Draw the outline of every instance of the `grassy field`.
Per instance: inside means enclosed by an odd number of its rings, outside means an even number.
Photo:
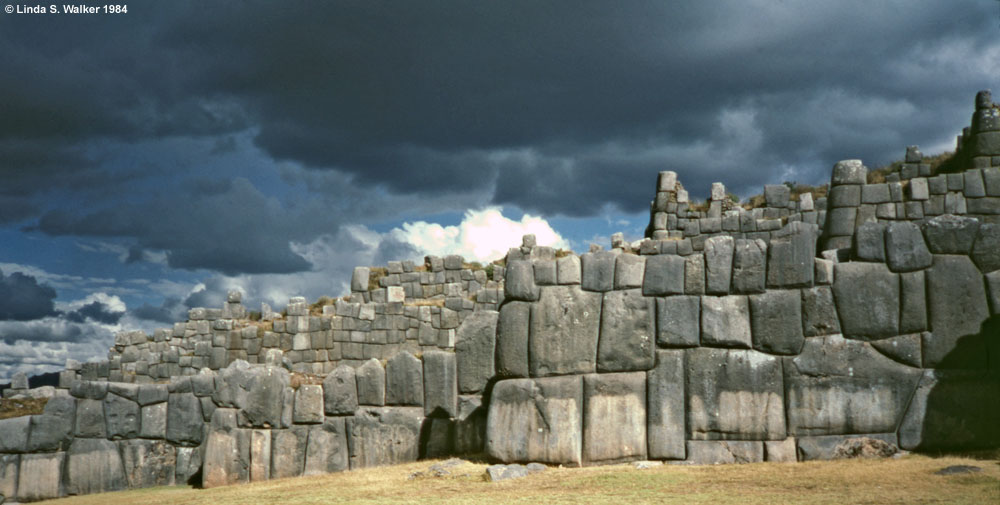
[[[414,472],[426,472],[432,461],[320,476],[279,480],[204,490],[185,487],[168,487],[76,497],[45,502],[64,505],[132,505],[325,504],[336,503],[376,504],[606,504],[741,504],[905,504],[951,503],[962,504],[1000,504],[1000,461],[949,457],[933,458],[913,455],[898,459],[707,466],[666,465],[640,471],[629,465],[577,468],[555,468],[520,479],[493,483],[484,481],[485,464],[465,463],[448,469],[450,476],[409,478]],[[944,476],[933,473],[949,465],[974,465],[983,469],[980,473]]]

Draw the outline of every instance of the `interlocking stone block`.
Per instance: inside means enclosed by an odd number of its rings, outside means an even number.
[[[643,294],[649,296],[684,294],[684,284],[685,262],[684,258],[674,255],[664,254],[647,257],[643,283]]]
[[[603,301],[597,361],[597,370],[601,372],[621,372],[651,369],[654,364],[655,339],[656,331],[654,298],[644,297],[640,289],[631,289],[605,293]]]
[[[378,359],[372,358],[356,369],[356,380],[358,391],[358,401],[360,405],[379,406],[385,405],[385,372],[381,364]]]
[[[769,245],[768,254],[768,261],[767,284],[768,288],[780,288],[803,287],[811,286],[814,279],[814,261],[816,253],[817,226],[799,222],[792,222],[780,231],[775,233]]]
[[[932,262],[932,256],[926,245],[922,234],[918,226],[911,222],[902,221],[889,223],[885,230],[885,248],[889,269],[895,272],[907,272],[928,268]]]
[[[928,368],[985,368],[987,354],[982,336],[968,337],[981,333],[983,323],[989,316],[985,289],[982,275],[969,258],[963,255],[934,255],[934,266],[926,271],[928,319],[930,331],[923,343],[923,354],[924,366]]]
[[[698,348],[686,350],[686,364],[687,424],[690,440],[782,440],[786,438],[785,413],[783,403],[782,364],[777,357],[751,350],[737,350]]]
[[[798,354],[804,342],[801,305],[801,298],[799,290],[772,290],[765,293],[749,295],[750,315],[754,349],[772,354]]]
[[[751,348],[752,340],[747,297],[743,295],[731,295],[722,297],[706,296],[701,296],[701,344],[706,346]]]
[[[766,271],[767,245],[762,239],[739,239],[735,241],[732,265],[732,288],[735,293],[759,293],[765,290]]]
[[[864,185],[867,181],[867,168],[862,164],[861,160],[855,159],[843,160],[836,163],[833,168],[832,181],[832,185],[855,184]]]
[[[669,347],[694,347],[699,345],[700,341],[701,315],[701,298],[697,296],[672,296],[657,299],[657,342],[660,346]]]
[[[530,319],[531,304],[524,302],[507,302],[500,307],[497,333],[496,357],[497,374],[506,377],[525,377],[529,376],[528,360],[529,323]]]
[[[646,387],[646,374],[641,372],[630,373],[594,374],[583,376],[584,389],[583,394],[584,410],[583,415],[583,460],[589,462],[603,462],[646,459],[647,450]]]
[[[323,383],[324,397],[324,408],[327,415],[346,415],[353,414],[358,407],[357,385],[355,371],[350,365],[342,364],[329,373]]]
[[[614,289],[624,289],[637,288],[642,286],[646,257],[632,254],[619,254],[616,260]]]
[[[557,464],[582,464],[583,398],[582,376],[567,376],[535,379],[512,379],[499,381],[494,387],[488,414],[486,434],[486,450],[490,457],[507,462],[537,462]]]
[[[614,288],[614,281],[615,267],[617,254],[609,251],[604,251],[600,252],[594,252],[581,255],[582,273],[582,289],[589,291],[596,291],[600,292],[609,291]]]
[[[833,290],[843,332],[846,337],[864,340],[874,340],[899,335],[899,314],[900,300],[898,275],[891,272],[883,263],[840,263],[835,266],[835,278]]]
[[[686,437],[686,422],[684,380],[684,350],[657,350],[656,355],[656,366],[647,373],[647,417],[648,457],[655,459],[684,459],[686,455],[685,441]]]
[[[457,366],[459,393],[478,393],[484,389],[489,379],[494,376],[494,371],[496,339],[499,313],[491,310],[480,310],[468,315],[458,328],[455,347]]]
[[[885,237],[886,223],[870,222],[861,225],[856,231],[854,238],[854,252],[857,259],[863,261],[886,262]]]
[[[704,252],[706,271],[706,292],[710,294],[729,294],[733,268],[734,240],[731,236],[724,235],[708,238],[704,245]]]
[[[596,365],[602,294],[582,290],[579,286],[543,287],[540,300],[531,306],[529,342],[529,372],[534,377],[572,373],[594,373]]]
[[[534,269],[531,261],[525,260],[515,260],[507,263],[505,272],[504,293],[506,299],[515,300],[533,301],[538,299],[539,293],[539,289],[534,280]]]
[[[922,224],[922,230],[930,252],[934,254],[969,254],[971,250],[979,229],[980,223],[976,218],[946,214],[934,218]]]

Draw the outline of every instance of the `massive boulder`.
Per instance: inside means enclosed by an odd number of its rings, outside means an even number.
[[[507,462],[535,462],[580,465],[582,460],[583,395],[582,378],[577,376],[530,379],[512,379],[499,381],[494,387],[488,413],[486,436],[486,450],[490,457]]]
[[[532,376],[537,377],[552,375],[591,373],[596,372],[596,364],[602,294],[583,290],[578,286],[553,286],[542,288],[540,300],[531,307],[529,342],[529,371]]]

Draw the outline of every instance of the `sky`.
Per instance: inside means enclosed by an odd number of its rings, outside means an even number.
[[[240,289],[251,310],[265,302],[280,310],[291,296],[343,295],[354,266],[456,253],[480,262],[499,258],[526,233],[535,233],[541,243],[583,252],[593,243],[608,247],[611,233],[622,232],[629,241],[642,238],[658,170],[674,170],[694,198],[704,198],[715,180],[743,198],[760,192],[766,182],[826,183],[835,161],[859,157],[871,168],[897,160],[914,143],[927,155],[949,151],[971,116],[976,91],[1000,85],[1000,0],[811,1],[749,0],[691,2],[495,1],[138,1],[119,14],[17,13],[37,4],[0,1],[15,13],[0,13],[0,338],[0,382],[20,371],[30,374],[60,370],[68,357],[82,361],[104,358],[117,330],[167,328],[194,306],[220,307],[228,289]]]

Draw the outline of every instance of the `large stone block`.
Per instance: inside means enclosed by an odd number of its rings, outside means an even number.
[[[899,332],[904,333],[912,333],[927,330],[926,292],[924,272],[917,271],[900,274],[901,300],[900,325]]]
[[[921,354],[922,338],[920,333],[914,333],[871,342],[872,347],[885,356],[895,361],[911,367],[922,367],[922,361]]]
[[[66,454],[66,493],[73,495],[92,494],[126,489],[128,486],[120,454],[115,443],[102,439],[75,439]],[[27,456],[22,459],[22,482],[26,470],[24,462]],[[52,476],[35,474],[33,478],[44,479]]]
[[[177,461],[175,475],[175,482],[194,486],[200,484],[203,464],[203,456],[204,446],[196,447],[176,447],[176,453]]]
[[[617,254],[609,251],[601,251],[603,252],[585,253],[581,255],[582,271],[582,289],[589,291],[596,291],[600,292],[609,291],[614,288],[614,281],[615,267]]]
[[[824,228],[825,234],[829,237],[836,237],[851,236],[854,232],[857,213],[857,208],[853,207],[832,208],[827,214],[827,219]]]
[[[669,347],[694,347],[699,345],[700,341],[701,315],[701,296],[686,296],[680,295],[663,298],[657,298],[657,342],[660,346]]]
[[[782,367],[779,358],[751,350],[735,350],[700,348],[686,350],[686,363],[687,428],[691,440],[782,440],[786,438],[785,412],[783,402]]]
[[[20,460],[20,456],[16,454],[0,454],[0,496],[13,500],[17,498],[18,471]]]
[[[399,405],[422,406],[424,400],[423,363],[407,351],[403,351],[394,355],[388,360],[385,368],[386,378],[386,405]]]
[[[239,402],[240,393],[236,394],[236,406],[240,408],[239,419],[241,426],[262,427],[277,427],[282,426],[282,412],[283,406],[286,401],[285,395],[290,383],[290,374],[283,368],[272,366],[264,367],[253,367],[250,380],[245,386],[246,392],[243,404]]]
[[[684,350],[658,350],[656,366],[647,373],[647,421],[648,457],[654,459],[685,459],[686,421],[684,383]]]
[[[203,439],[204,419],[202,413],[201,403],[197,397],[190,393],[170,393],[168,403],[166,435],[166,439],[175,445],[187,447],[200,445]]]
[[[47,452],[59,450],[66,450],[72,440],[73,426],[73,418],[50,414],[30,415],[30,431],[26,448],[27,452]],[[54,398],[50,402],[58,399]],[[71,401],[73,399],[65,398]]]
[[[416,461],[420,453],[421,429],[423,421],[423,409],[410,407],[389,407],[387,408],[364,408],[355,416],[347,419],[349,462],[351,469],[389,465]]]
[[[30,428],[30,417],[26,416],[17,417],[0,420],[0,431],[3,435],[0,439],[0,453],[18,453],[27,451]]]
[[[705,294],[705,264],[703,254],[698,253],[685,256],[684,294]]]
[[[107,437],[113,440],[124,438],[135,438],[139,435],[141,418],[138,404],[132,401],[114,394],[108,394],[104,400],[104,412],[107,425]]]
[[[349,454],[346,430],[346,421],[342,418],[327,419],[323,424],[310,427],[308,437],[308,446],[306,450],[303,475],[317,475],[348,470],[349,466]]]
[[[981,272],[986,273],[992,272],[1000,269],[1000,224],[990,223],[982,223],[979,228],[978,233],[971,252],[971,257]]]
[[[78,437],[89,438],[106,438],[106,422],[104,416],[104,408],[102,400],[81,398],[76,400],[77,404],[76,409],[74,436]]]
[[[531,306],[529,342],[529,370],[532,377],[576,373],[593,373],[596,369],[596,363],[602,294],[584,291],[578,286],[544,287],[539,302]]]
[[[509,300],[516,300],[533,301],[538,299],[539,289],[534,280],[534,270],[531,261],[525,260],[515,260],[507,263],[505,271],[504,294],[505,298]]]
[[[271,469],[271,438],[272,430],[255,429],[250,431],[250,460],[249,477],[251,482],[258,482],[270,479]]]
[[[174,485],[176,469],[176,448],[162,440],[122,440],[118,444],[121,453],[124,472],[128,483],[128,487],[132,489]]]
[[[790,199],[790,189],[787,185],[782,184],[778,185],[765,185],[764,190],[765,202],[767,207],[782,208],[787,207]]]
[[[729,294],[732,279],[734,248],[734,239],[727,235],[708,238],[704,245],[704,252],[706,271],[706,293],[711,294]]]
[[[18,475],[17,500],[23,502],[37,501],[56,498],[65,495],[65,490],[63,486],[63,469],[66,456],[65,451],[55,453],[29,454],[20,455],[20,466]],[[105,440],[97,440],[93,442],[101,442],[112,443]]]
[[[870,222],[861,225],[856,231],[854,238],[854,252],[855,258],[864,261],[886,262],[885,241],[885,235],[886,223]]]
[[[856,207],[861,204],[861,186],[855,185],[842,185],[831,188],[829,195],[829,203],[831,208]]]
[[[489,456],[503,462],[534,462],[582,465],[583,386],[581,376],[569,376],[534,379],[513,379],[500,381],[494,387],[488,414],[486,436],[486,450]]]
[[[354,267],[351,283],[351,291],[353,292],[368,291],[369,285],[370,269],[367,267],[359,267]]]
[[[889,271],[885,264],[871,263],[840,263],[835,265],[835,276],[833,290],[842,330],[845,337],[866,340],[874,340],[899,335],[899,317],[900,309],[899,276]]]
[[[946,214],[934,218],[922,224],[922,230],[930,252],[936,254],[970,254],[980,225],[979,220],[969,217]]]
[[[426,416],[447,417],[454,417],[457,412],[457,370],[455,353],[441,351],[428,351],[423,355],[424,397],[424,411]]]
[[[732,288],[735,293],[759,293],[765,290],[766,271],[767,245],[763,240],[739,239],[735,241],[734,248],[732,283]]]
[[[614,289],[623,289],[638,288],[642,286],[645,266],[645,257],[632,254],[619,254],[616,260]]]
[[[646,459],[647,450],[646,429],[646,374],[642,372],[630,373],[584,375],[583,458],[586,462],[606,462],[639,459]]]
[[[327,415],[351,415],[358,409],[357,384],[354,369],[346,364],[341,364],[329,374],[323,382],[324,396],[324,408]]]
[[[650,296],[684,294],[685,259],[677,255],[664,254],[647,257],[643,285],[643,294]]]
[[[801,303],[803,331],[804,336],[809,337],[839,333],[841,331],[832,290],[829,286],[818,286],[801,290]]]
[[[644,297],[640,289],[631,289],[605,293],[603,301],[597,361],[597,370],[601,372],[616,372],[646,370],[653,367],[656,335],[654,298]]]
[[[767,287],[775,288],[807,287],[812,285],[814,277],[814,262],[816,251],[817,227],[803,222],[791,222],[784,228],[774,234],[768,249]]]
[[[934,255],[934,266],[926,271],[928,320],[931,333],[926,336],[923,343],[924,368],[982,368],[986,366],[986,352],[984,338],[988,335],[980,335],[983,323],[989,316],[983,276],[968,257],[963,255]]]
[[[862,164],[861,160],[855,159],[838,161],[834,166],[831,181],[832,185],[853,184],[865,184],[867,181],[867,168]]]
[[[801,298],[799,290],[773,290],[765,293],[749,295],[750,316],[753,346],[756,350],[773,354],[798,354],[804,342],[802,319]]]
[[[458,378],[458,388],[461,393],[478,393],[484,389],[489,379],[496,375],[494,371],[496,339],[499,313],[495,311],[481,310],[468,315],[458,328],[455,349]]]
[[[581,284],[581,262],[580,257],[574,254],[570,254],[556,260],[557,274],[557,282],[562,285],[577,284]]]
[[[482,453],[484,448],[487,410],[482,404],[482,397],[475,395],[464,395],[459,398],[458,414],[454,416],[453,442],[453,448],[456,454],[475,454]]]
[[[893,446],[897,446],[897,437],[895,433],[869,433],[865,434],[816,436],[800,437],[796,439],[798,457],[800,461],[831,460],[839,457],[837,448],[851,440],[864,437],[885,442]]]
[[[885,246],[887,261],[890,269],[895,272],[909,272],[929,267],[932,262],[932,257],[927,247],[919,227],[914,223],[907,221],[899,221],[888,224],[885,232]]]
[[[996,423],[1000,416],[1000,404],[996,400],[1000,394],[1000,380],[997,376],[978,372],[925,370],[899,429],[899,443],[901,448],[907,450],[940,451],[951,451],[994,448],[1000,445],[1000,426]]]
[[[531,304],[524,302],[507,302],[500,307],[496,340],[496,373],[503,377],[525,377],[529,376],[528,360],[529,323],[530,319]]]
[[[293,426],[289,429],[272,430],[271,451],[271,478],[274,479],[301,476],[304,472],[305,458],[308,446],[308,440],[311,427],[307,426]]]
[[[324,393],[321,385],[302,384],[295,392],[294,399],[293,422],[297,424],[311,424],[322,423],[324,419]]]
[[[867,343],[845,339],[837,334],[824,337],[807,339],[801,355],[791,358],[784,358],[785,399],[789,434],[797,436],[877,433],[894,431],[899,423],[920,376],[920,370],[893,361],[877,352]]]
[[[356,379],[358,391],[358,401],[360,405],[379,406],[385,405],[385,371],[378,359],[372,358],[356,369]]]
[[[733,464],[756,463],[764,461],[764,454],[763,441],[711,440],[688,440],[687,445],[687,463],[702,465]]]
[[[747,296],[743,295],[732,295],[723,297],[705,296],[701,297],[701,345],[720,347],[733,347],[750,348],[752,344],[752,338]]]
[[[250,477],[251,453],[250,448],[251,430],[237,428],[238,413],[234,409],[226,408],[219,408],[213,414],[205,445],[201,484],[203,488],[208,488],[248,482]]]

